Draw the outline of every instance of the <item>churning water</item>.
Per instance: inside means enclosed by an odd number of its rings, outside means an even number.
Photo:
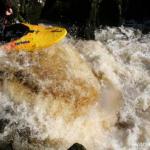
[[[13,140],[13,145],[14,149],[31,149],[64,150],[76,142],[83,144],[87,149],[92,150],[114,149],[115,150],[130,149],[134,150],[139,149],[150,150],[150,72],[150,34],[144,35],[138,30],[131,28],[119,27],[121,28],[106,28],[95,31],[96,41],[87,41],[68,39],[66,39],[59,45],[68,48],[68,45],[72,45],[73,48],[80,53],[81,57],[83,57],[91,67],[94,73],[97,78],[107,78],[111,85],[115,90],[111,92],[109,84],[103,83],[103,79],[99,79],[101,87],[102,98],[98,101],[108,100],[108,104],[104,105],[102,109],[97,106],[93,106],[85,116],[80,116],[71,123],[65,122],[61,117],[57,119],[49,117],[40,109],[42,104],[40,102],[34,109],[24,102],[22,104],[16,105],[10,98],[6,91],[3,90],[2,85],[0,85],[0,128],[0,143],[9,142]],[[6,54],[2,51],[0,51],[0,63],[7,65],[11,68],[17,67],[21,68],[28,67],[35,65],[39,65],[31,61],[27,53],[20,52],[19,54],[24,59],[23,63],[19,64],[14,61],[10,61]],[[114,115],[110,116],[115,106],[110,102],[116,90],[121,95],[122,104],[117,111],[116,118],[118,119],[113,119]],[[101,120],[116,122],[112,125],[107,125],[99,126]],[[45,141],[50,138],[53,141],[48,146]],[[59,138],[59,142],[55,140]],[[29,140],[31,136],[32,141]]]

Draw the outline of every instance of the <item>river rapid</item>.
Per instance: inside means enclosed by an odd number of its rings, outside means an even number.
[[[143,35],[138,29],[123,27],[116,28],[112,28],[108,27],[104,29],[99,29],[95,31],[95,35],[96,39],[93,41],[87,41],[75,39],[69,37],[63,40],[59,45],[67,48],[69,44],[75,49],[91,68],[97,78],[101,78],[102,74],[109,81],[114,89],[119,92],[121,99],[118,103],[122,102],[121,107],[114,108],[113,104],[109,102],[113,96],[114,91],[110,92],[110,87],[106,87],[107,84],[103,83],[103,80],[99,80],[102,96],[99,101],[103,102],[102,107],[103,111],[98,111],[97,106],[93,106],[87,115],[77,118],[71,125],[64,123],[62,119],[56,119],[50,118],[43,113],[39,108],[43,108],[41,103],[34,109],[28,106],[28,104],[24,102],[21,104],[17,105],[12,101],[7,92],[3,90],[1,84],[0,91],[0,144],[7,143],[13,141],[12,147],[15,149],[29,149],[64,150],[73,144],[77,142],[84,145],[89,150],[126,150],[128,149],[135,150],[139,149],[144,150],[150,149],[150,72],[150,34]],[[38,64],[31,62],[28,54],[24,52],[19,52],[19,55],[24,59],[23,63],[19,64],[14,61],[10,63],[9,57],[7,57],[7,54],[0,50],[0,63],[15,67],[23,68]],[[53,147],[47,146],[45,141],[49,138],[56,139],[59,137],[64,142],[55,142],[49,144]],[[99,127],[99,124],[102,119],[108,121],[112,119],[113,125],[106,125]],[[110,115],[115,108],[116,120],[111,118],[115,117]],[[91,121],[90,124],[83,124],[85,120]],[[38,139],[39,142],[34,142],[33,138]],[[32,141],[31,143],[28,137],[32,137]]]

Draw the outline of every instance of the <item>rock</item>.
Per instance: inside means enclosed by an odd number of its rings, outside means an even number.
[[[86,149],[83,145],[76,143],[72,145],[68,150],[86,150]]]
[[[86,113],[87,109],[92,105],[96,103],[99,98],[100,94],[100,88],[99,84],[97,80],[93,74],[90,68],[86,63],[79,55],[79,54],[72,49],[72,47],[56,47],[54,46],[48,51],[39,52],[39,56],[33,55],[32,61],[36,60],[35,61],[36,65],[29,67],[25,67],[22,69],[17,68],[13,68],[9,70],[2,67],[4,72],[9,72],[10,79],[6,79],[4,83],[5,90],[11,98],[13,100],[17,103],[23,103],[22,99],[23,100],[31,104],[35,105],[41,103],[41,110],[43,108],[49,115],[53,117],[60,116],[64,116],[64,119],[72,119],[77,117]],[[18,55],[16,59],[17,62],[20,56]],[[38,57],[37,61],[35,57]]]

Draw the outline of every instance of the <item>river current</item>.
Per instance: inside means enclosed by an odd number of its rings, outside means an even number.
[[[25,149],[42,149],[53,150],[57,149],[61,150],[65,150],[69,144],[71,145],[77,142],[83,144],[88,150],[103,150],[107,149],[118,150],[125,150],[129,149],[134,150],[140,149],[147,150],[150,148],[150,78],[150,34],[143,35],[140,30],[132,28],[122,27],[117,28],[113,27],[113,28],[108,27],[104,29],[99,29],[95,31],[95,35],[96,39],[93,41],[76,40],[70,37],[61,42],[62,46],[72,45],[76,51],[78,51],[91,67],[96,76],[100,73],[104,75],[111,83],[122,95],[122,104],[117,113],[118,119],[114,125],[110,129],[106,130],[99,128],[99,122],[103,117],[109,120],[109,114],[111,114],[111,106],[104,107],[105,116],[102,115],[96,111],[94,106],[87,116],[80,117],[74,121],[74,123],[70,125],[65,124],[60,118],[56,120],[48,117],[40,111],[40,105],[38,108],[32,109],[25,103],[16,106],[14,103],[4,91],[0,89],[0,124],[6,124],[2,132],[0,129],[0,144],[6,141],[6,143],[12,139],[15,139],[13,143],[14,149],[20,146]],[[63,142],[55,148],[51,148],[44,143],[40,142],[48,138],[48,137],[56,139],[58,136],[67,143]],[[12,63],[10,66],[26,67],[30,66],[32,62],[28,61],[28,54],[21,52],[22,57],[26,58],[23,64]],[[0,62],[5,61],[6,64],[10,63],[8,59],[5,59],[8,55],[1,50],[0,51]],[[29,133],[31,137],[36,138],[40,141],[38,144],[30,144],[27,137]],[[85,119],[91,120],[92,124],[90,127],[87,125],[82,125]],[[108,95],[107,88],[102,91],[103,98]],[[112,99],[109,95],[107,99]],[[14,132],[16,132],[14,137],[12,138]],[[35,118],[39,118],[37,122]],[[25,136],[20,136],[21,133]],[[52,143],[52,145],[57,144],[57,143]],[[105,88],[103,85],[101,89]]]

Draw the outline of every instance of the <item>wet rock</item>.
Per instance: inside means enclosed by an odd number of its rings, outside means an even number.
[[[86,149],[83,145],[76,143],[72,145],[68,150],[86,150]]]

